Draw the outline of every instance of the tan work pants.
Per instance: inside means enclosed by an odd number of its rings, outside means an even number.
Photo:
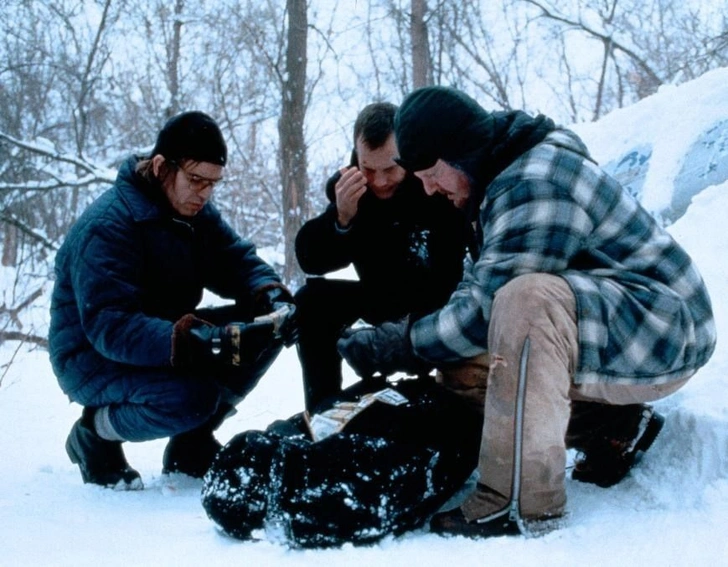
[[[437,380],[477,403],[484,402],[484,420],[479,465],[480,483],[488,489],[472,494],[461,507],[468,521],[496,513],[508,505],[512,489],[516,406],[520,361],[526,336],[530,342],[526,379],[524,417],[522,429],[520,511],[524,518],[539,518],[562,515],[566,500],[564,483],[566,454],[565,437],[570,415],[570,400],[593,401],[618,405],[651,401],[672,393],[687,381],[655,386],[629,386],[605,383],[574,386],[572,380],[578,357],[578,349],[575,299],[567,282],[560,277],[548,274],[528,274],[513,279],[496,293],[492,309],[488,340],[489,353],[456,367],[442,368]]]

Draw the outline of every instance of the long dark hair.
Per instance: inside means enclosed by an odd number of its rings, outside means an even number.
[[[176,162],[165,159],[160,168],[160,175],[155,175],[153,165],[152,157],[140,160],[137,164],[135,169],[136,173],[151,185],[157,185],[161,186],[170,176],[175,174],[180,167]]]

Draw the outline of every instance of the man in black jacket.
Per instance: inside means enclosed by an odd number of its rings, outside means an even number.
[[[409,174],[393,160],[398,155],[393,132],[393,120],[397,107],[390,103],[380,102],[367,105],[355,120],[351,164],[333,175],[327,182],[326,193],[330,203],[323,213],[304,224],[296,238],[296,254],[303,272],[320,276],[353,265],[360,280],[350,281],[318,277],[309,279],[296,295],[300,328],[298,352],[302,367],[306,406],[310,410],[327,398],[340,392],[342,383],[341,358],[336,349],[336,341],[342,329],[361,319],[372,325],[405,317],[416,318],[440,307],[445,303],[461,278],[464,256],[470,232],[462,214],[441,195],[427,197],[419,180]]]

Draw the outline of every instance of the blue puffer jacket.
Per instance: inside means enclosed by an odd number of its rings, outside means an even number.
[[[101,389],[110,379],[97,370],[111,361],[133,366],[171,370],[170,357],[173,322],[196,308],[205,289],[243,304],[252,304],[253,293],[262,286],[281,283],[275,271],[257,255],[254,244],[239,237],[221,217],[219,211],[209,203],[192,219],[178,219],[158,186],[152,186],[134,171],[139,158],[131,157],[122,165],[115,184],[88,208],[69,232],[57,255],[55,267],[56,281],[52,297],[49,339],[50,359],[62,389],[73,398],[72,393],[79,388],[93,385]]]

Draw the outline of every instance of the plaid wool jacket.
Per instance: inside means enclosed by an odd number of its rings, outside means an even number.
[[[487,186],[478,216],[483,241],[479,255],[445,307],[414,323],[409,334],[416,354],[434,363],[471,357],[487,351],[487,335],[494,293],[512,278],[527,273],[551,273],[565,278],[576,297],[579,347],[579,362],[574,383],[601,381],[645,384],[666,382],[689,376],[706,363],[715,348],[716,334],[711,304],[704,282],[690,257],[624,189],[593,162],[581,140],[571,131],[558,129],[513,162]]]

